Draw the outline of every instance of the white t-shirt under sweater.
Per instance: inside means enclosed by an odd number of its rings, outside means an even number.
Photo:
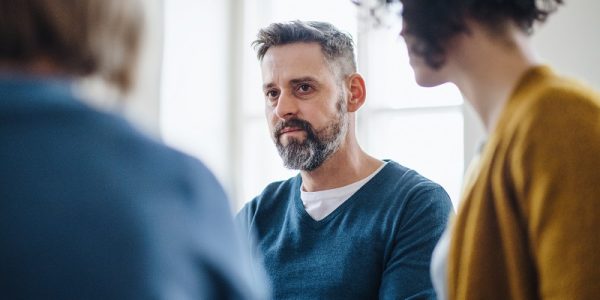
[[[306,192],[302,187],[300,190],[301,195],[300,196],[306,211],[314,220],[318,221],[322,220],[347,200],[379,172],[383,169],[387,162],[384,162],[380,167],[368,176],[356,182],[342,187],[326,190],[314,192]]]

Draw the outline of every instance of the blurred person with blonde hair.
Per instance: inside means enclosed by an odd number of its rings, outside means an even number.
[[[235,232],[227,199],[219,183],[203,164],[142,135],[122,118],[87,107],[72,91],[74,83],[88,76],[103,78],[125,94],[135,81],[134,69],[137,59],[143,25],[143,16],[140,4],[132,0],[0,0],[0,246],[0,297],[14,299],[249,299],[264,297],[262,285],[252,280],[252,271]]]

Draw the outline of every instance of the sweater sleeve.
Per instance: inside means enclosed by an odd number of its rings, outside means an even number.
[[[600,144],[600,109],[598,103],[580,96],[575,97],[567,91],[558,90],[547,93],[533,109],[523,124],[523,129],[514,147],[515,151],[511,164],[511,171],[515,180],[516,193],[519,200],[529,238],[529,245],[537,270],[540,298],[545,299],[590,299],[598,297],[600,290],[598,282],[600,275],[600,235],[597,230],[600,226]]]
[[[400,223],[391,254],[385,264],[379,296],[380,299],[435,299],[435,293],[433,289],[429,273],[431,257],[434,248],[445,228],[452,207],[450,199],[446,192],[440,186],[433,188],[423,189],[408,200]]]
[[[245,204],[242,208],[235,216],[235,224],[237,228],[240,232],[243,238],[249,238],[250,236],[250,224],[252,217],[253,212],[252,214],[251,202]]]

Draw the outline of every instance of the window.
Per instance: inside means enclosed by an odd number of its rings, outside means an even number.
[[[475,143],[470,139],[469,122],[461,96],[455,88],[449,85],[426,90],[415,84],[402,39],[398,38],[399,28],[371,28],[365,23],[368,19],[359,17],[356,6],[349,0],[308,0],[304,1],[282,0],[243,0],[241,5],[217,1],[199,3],[181,0],[164,1],[165,8],[164,53],[161,91],[160,124],[163,138],[166,142],[203,160],[217,175],[233,200],[233,209],[237,211],[242,205],[260,193],[268,183],[293,177],[298,172],[285,169],[271,140],[264,114],[264,101],[262,96],[260,67],[251,44],[259,29],[275,21],[288,21],[296,19],[328,21],[355,38],[359,71],[364,75],[367,83],[367,103],[358,113],[357,135],[362,148],[376,157],[392,159],[441,184],[448,192],[455,203],[458,198],[465,158]]]
[[[364,74],[367,85],[368,102],[359,113],[359,137],[366,150],[378,158],[390,158],[403,165],[415,170],[426,177],[442,185],[449,194],[455,207],[459,196],[464,166],[464,149],[465,141],[463,131],[464,125],[462,96],[454,85],[446,84],[433,88],[422,88],[415,83],[404,41],[399,37],[400,27],[391,25],[374,28],[365,23],[358,44],[359,52],[358,56],[360,72]]]

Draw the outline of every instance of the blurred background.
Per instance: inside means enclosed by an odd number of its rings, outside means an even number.
[[[138,72],[140,80],[131,95],[117,108],[144,131],[174,147],[202,160],[213,170],[229,194],[234,212],[258,194],[270,182],[285,179],[298,173],[284,168],[271,140],[263,112],[264,107],[261,89],[260,68],[251,44],[258,29],[272,22],[298,19],[327,21],[352,35],[356,43],[359,72],[365,76],[367,84],[367,103],[358,113],[358,134],[360,143],[366,151],[379,158],[389,158],[415,170],[444,186],[457,206],[464,169],[485,137],[480,122],[455,88],[449,84],[428,90],[415,85],[403,41],[398,36],[400,24],[396,18],[389,18],[384,26],[373,26],[373,21],[348,0],[228,0],[220,1],[186,0],[142,0],[147,10],[147,27],[144,50]],[[575,77],[600,90],[600,21],[596,15],[600,8],[600,0],[568,0],[553,17],[536,31],[534,42],[540,57],[560,73]],[[99,104],[114,110],[116,103],[104,102]],[[87,84],[86,89],[98,89],[94,84]]]

